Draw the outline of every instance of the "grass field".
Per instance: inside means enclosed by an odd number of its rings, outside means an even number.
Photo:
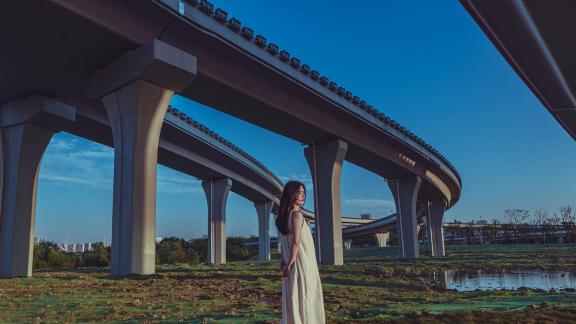
[[[394,248],[368,248],[345,251],[345,266],[320,266],[328,322],[350,322],[354,321],[379,322],[507,322],[511,321],[576,323],[576,292],[569,290],[550,292],[522,289],[515,291],[477,291],[464,293],[444,289],[440,283],[429,278],[428,272],[448,269],[489,270],[559,270],[576,271],[576,247],[572,245],[493,245],[489,246],[447,246],[447,257],[433,258],[425,256],[415,261],[396,260]],[[280,296],[281,292],[277,261],[262,262],[250,261],[246,262],[233,262],[218,266],[202,264],[193,266],[182,264],[158,267],[156,275],[116,278],[109,275],[109,269],[82,269],[71,271],[38,272],[31,278],[0,280],[0,322],[89,322],[93,321],[114,322],[125,321],[157,323],[227,321],[276,322],[281,314]]]

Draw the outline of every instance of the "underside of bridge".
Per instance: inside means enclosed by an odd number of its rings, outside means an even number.
[[[571,36],[576,27],[576,21],[573,17],[576,13],[576,2],[569,0],[546,1],[530,0],[507,0],[495,1],[459,0],[497,49],[545,107],[571,136],[576,140],[576,45]]]
[[[387,182],[394,194],[398,214],[396,227],[401,240],[400,257],[417,258],[417,204],[436,204],[434,224],[441,223],[443,212],[460,200],[461,180],[454,167],[428,144],[357,97],[291,60],[257,38],[249,37],[233,21],[216,17],[213,10],[199,9],[193,2],[128,0],[112,1],[39,0],[35,1],[7,1],[0,3],[0,71],[0,90],[3,173],[2,208],[0,223],[0,276],[30,276],[30,243],[33,226],[38,164],[52,133],[59,130],[69,131],[114,147],[115,157],[112,258],[112,273],[154,273],[156,163],[160,162],[193,173],[219,171],[187,160],[197,150],[170,140],[177,128],[167,129],[165,117],[170,100],[175,93],[308,145],[304,152],[314,179],[318,259],[323,264],[343,264],[340,206],[340,175],[343,162],[348,161],[373,172]],[[205,177],[204,187],[209,204],[210,262],[225,263],[225,205],[228,191],[257,191],[248,183],[259,173],[249,168],[251,174],[231,183],[228,176]],[[251,196],[262,224],[261,233],[267,232],[264,218],[275,198],[277,183],[264,174],[260,192]],[[262,242],[261,259],[270,258]],[[29,153],[33,158],[23,162]],[[88,113],[94,108],[97,116]],[[31,144],[30,137],[39,139]],[[24,200],[29,207],[19,205]]]

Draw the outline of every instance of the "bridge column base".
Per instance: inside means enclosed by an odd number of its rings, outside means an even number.
[[[387,242],[389,238],[389,234],[388,232],[384,232],[382,233],[377,233],[375,234],[377,241],[377,247],[385,247],[387,246]]]
[[[419,253],[418,230],[416,203],[422,179],[417,176],[398,179],[390,180],[388,184],[393,194],[396,206],[397,222],[397,229],[399,256],[401,258],[419,258]]]
[[[340,182],[342,165],[347,151],[347,143],[341,140],[337,139],[321,144],[313,144],[307,147],[304,151],[313,179],[313,184],[315,196],[315,212],[317,231],[317,256],[319,263],[324,264],[339,265],[343,265],[343,254],[340,203]]]
[[[36,198],[39,168],[44,152],[52,137],[55,130],[49,130],[37,125],[44,124],[52,127],[61,120],[74,120],[75,109],[45,97],[34,96],[28,99],[10,102],[2,106],[0,110],[0,142],[1,166],[0,170],[1,188],[0,243],[0,278],[27,277],[32,276],[33,248],[33,242],[35,222]]]
[[[270,236],[269,229],[270,215],[273,205],[272,200],[267,202],[258,202],[254,203],[258,215],[259,229],[259,260],[263,261],[270,260]]]
[[[444,256],[445,254],[444,240],[443,225],[443,216],[447,205],[446,201],[442,200],[442,201],[427,202],[426,207],[426,221],[428,244],[430,250],[431,256]]]
[[[208,247],[207,262],[211,264],[226,264],[226,205],[229,192],[232,186],[232,181],[226,177],[222,179],[216,179],[206,180],[202,182],[202,186],[206,195],[208,206]]]

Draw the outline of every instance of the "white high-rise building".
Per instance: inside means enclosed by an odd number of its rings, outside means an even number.
[[[68,252],[75,252],[75,244],[66,244],[65,247],[66,245],[65,251]]]

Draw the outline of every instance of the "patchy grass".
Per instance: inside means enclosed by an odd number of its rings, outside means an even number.
[[[370,322],[516,322],[576,322],[576,293],[572,291],[547,292],[530,290],[457,292],[445,289],[427,276],[428,272],[448,269],[487,270],[561,270],[574,271],[576,267],[576,248],[572,245],[494,245],[490,246],[449,246],[446,258],[423,258],[411,261],[396,260],[394,248],[370,248],[345,251],[345,266],[320,266],[324,291],[326,315],[329,322],[365,321]],[[281,290],[277,261],[261,262],[233,262],[219,266],[202,264],[193,266],[184,264],[157,267],[157,274],[146,276],[112,277],[107,269],[81,269],[74,271],[36,272],[33,278],[0,280],[0,322],[114,322],[129,321],[159,323],[181,321],[197,323],[211,321],[276,322],[281,314]]]

